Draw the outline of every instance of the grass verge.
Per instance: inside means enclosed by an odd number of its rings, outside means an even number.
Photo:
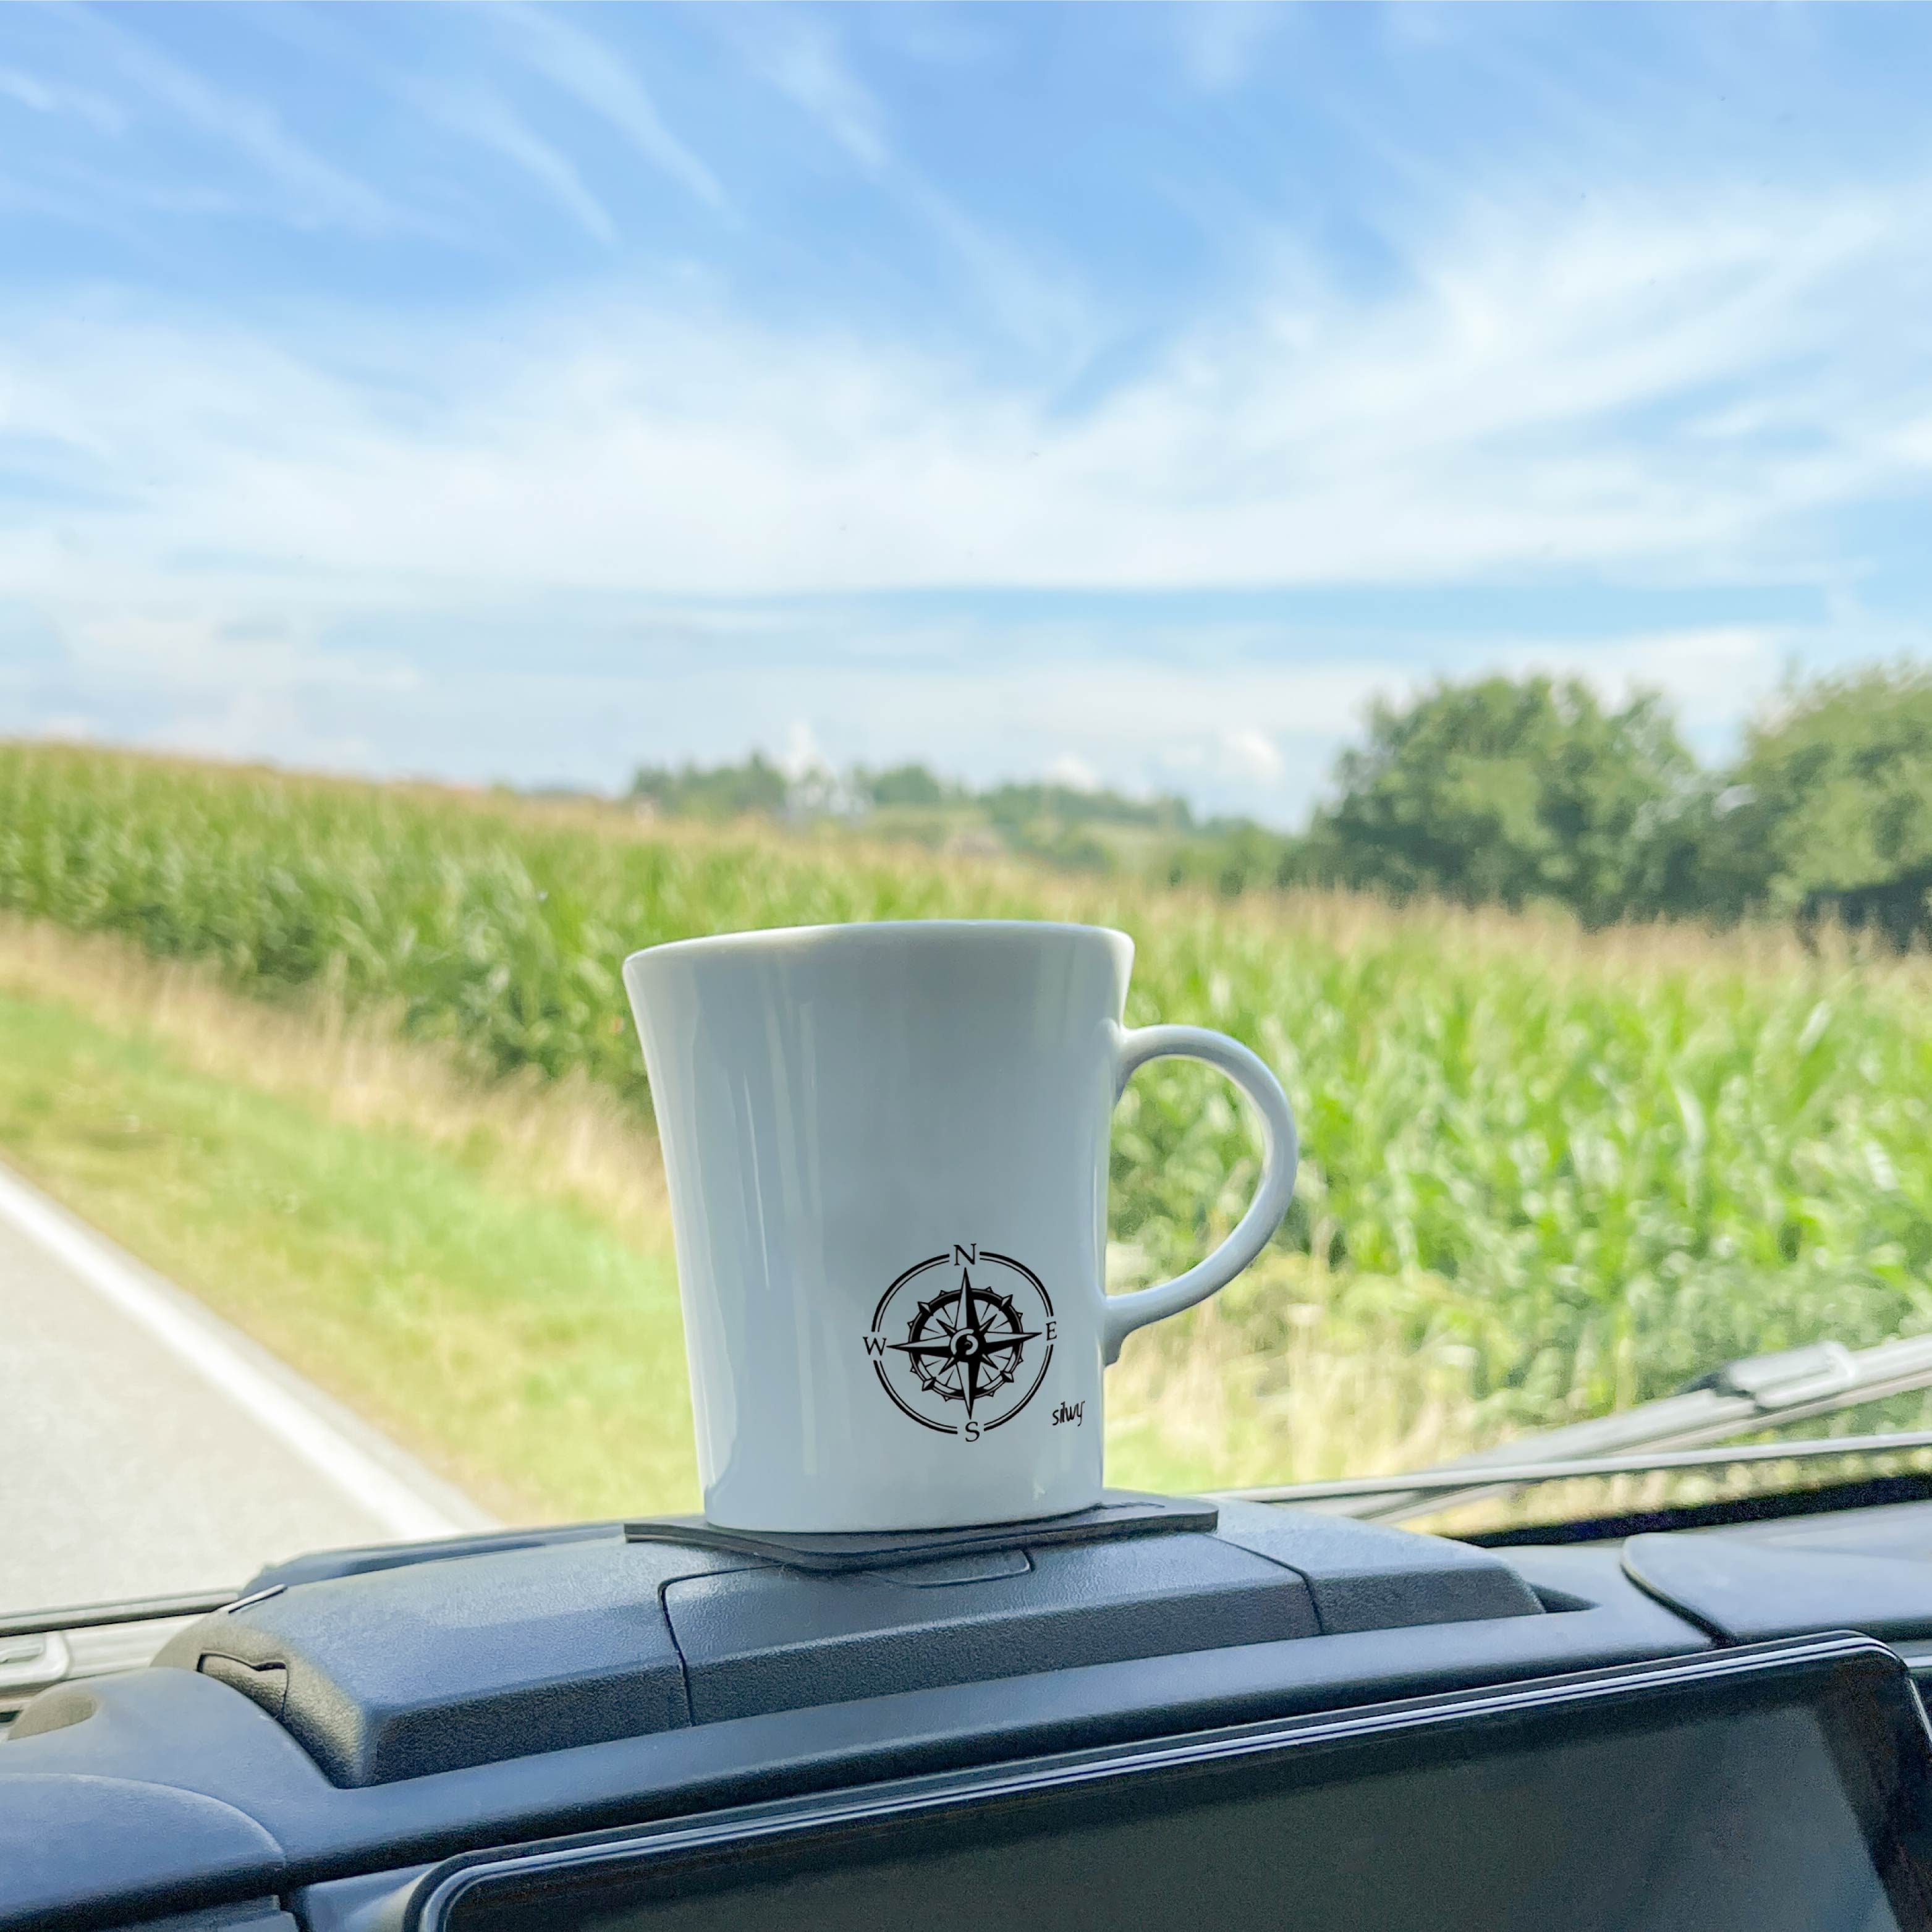
[[[692,1508],[696,1498],[674,1271],[668,1249],[639,1238],[652,1195],[648,1179],[626,1179],[608,1148],[590,1137],[595,1111],[464,1091],[434,1055],[394,1049],[348,1028],[252,1010],[179,973],[141,973],[106,950],[11,930],[0,951],[0,1150],[18,1169],[502,1515],[517,1520]],[[655,1152],[634,1130],[629,1150],[644,1158]]]

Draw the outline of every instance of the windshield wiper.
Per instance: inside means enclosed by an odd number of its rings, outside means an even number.
[[[240,1593],[230,1589],[69,1606],[0,1615],[0,1639],[70,1630],[75,1628],[194,1617],[226,1607]]]
[[[1898,1394],[1932,1386],[1932,1334],[1852,1351],[1834,1341],[1733,1360],[1702,1376],[1676,1393],[1611,1415],[1529,1435],[1458,1459],[1400,1474],[1220,1491],[1228,1499],[1298,1504],[1360,1519],[1394,1522],[1510,1492],[1535,1483],[1666,1468],[1907,1450],[1932,1446],[1932,1431],[1784,1442],[1703,1456],[1669,1454],[1834,1414]],[[290,1582],[472,1552],[473,1546],[507,1546],[610,1533],[621,1525],[600,1522],[332,1552],[276,1567],[256,1580]],[[225,1606],[240,1593],[233,1589],[0,1616],[0,1640],[191,1617]]]
[[[1396,1521],[1511,1492],[1528,1484],[1570,1476],[1630,1472],[1637,1452],[1690,1448],[1836,1413],[1887,1396],[1932,1385],[1932,1335],[1909,1337],[1856,1352],[1832,1342],[1734,1360],[1706,1374],[1675,1394],[1612,1415],[1537,1433],[1422,1470],[1382,1479],[1352,1479],[1345,1483],[1286,1485],[1222,1492],[1234,1499],[1296,1503],[1366,1520]],[[1498,1472],[1491,1480],[1445,1486],[1444,1480],[1465,1472],[1478,1477],[1487,1468]],[[1855,1438],[1862,1448],[1881,1440],[1900,1448],[1924,1446],[1916,1438]],[[1623,1461],[1622,1468],[1569,1468],[1610,1460]],[[1408,1477],[1427,1478],[1421,1488],[1404,1487]],[[1790,1448],[1820,1454],[1809,1444]]]
[[[1901,1452],[1932,1448],[1932,1430],[1792,1440],[1716,1448],[1651,1450],[1574,1461],[1543,1462],[1526,1460],[1496,1467],[1483,1495],[1501,1494],[1517,1487],[1582,1478]],[[1444,1509],[1468,1494],[1466,1472],[1446,1467],[1438,1472],[1408,1472],[1396,1476],[1318,1480],[1283,1489],[1216,1492],[1220,1500],[1292,1500],[1310,1505],[1384,1498],[1399,1492],[1427,1495],[1429,1510]]]

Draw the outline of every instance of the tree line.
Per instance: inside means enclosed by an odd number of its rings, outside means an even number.
[[[670,814],[722,819],[755,814],[792,820],[858,822],[876,835],[914,840],[937,849],[951,844],[974,849],[976,834],[992,847],[1079,870],[1148,869],[1151,858],[1160,861],[1246,828],[1247,820],[1197,819],[1186,800],[1173,794],[1141,798],[1115,790],[1046,782],[1005,783],[981,790],[938,776],[922,764],[908,763],[877,770],[859,765],[840,775],[821,768],[790,775],[758,752],[738,764],[642,767],[635,773],[629,794],[634,803]]]
[[[1748,723],[1737,757],[1717,766],[1701,766],[1684,742],[1668,706],[1652,694],[1612,706],[1579,680],[1494,677],[1438,686],[1410,704],[1374,707],[1365,742],[1341,754],[1330,801],[1277,857],[1276,878],[1517,908],[1540,901],[1564,905],[1590,926],[1633,919],[1694,918],[1728,924],[1751,916],[1834,916],[1908,938],[1922,926],[1932,869],[1932,671],[1900,664],[1865,668],[1788,686]]]
[[[1185,801],[1036,784],[973,791],[915,765],[794,780],[759,757],[738,766],[639,772],[634,794],[668,811],[874,817],[910,826],[983,824],[1007,846],[1077,864],[1132,866],[1229,894],[1306,885],[1340,886],[1402,899],[1426,896],[1472,906],[1559,904],[1592,927],[1628,920],[1827,919],[1877,931],[1900,944],[1932,938],[1932,668],[1904,664],[1866,667],[1788,685],[1748,724],[1735,758],[1703,765],[1686,744],[1670,707],[1654,693],[1610,704],[1582,680],[1534,676],[1442,681],[1406,700],[1376,703],[1361,740],[1340,754],[1324,801],[1301,830],[1283,832],[1246,820],[1197,819]]]

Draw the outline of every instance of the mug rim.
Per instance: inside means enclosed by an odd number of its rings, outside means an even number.
[[[1049,934],[1092,937],[1125,946],[1130,959],[1136,948],[1132,935],[1118,928],[1079,922],[1009,919],[942,918],[824,922],[809,925],[743,929],[663,941],[628,954],[624,962],[625,970],[671,955],[755,949],[779,941],[860,944],[877,943],[885,937],[954,938],[968,934],[1004,937]]]

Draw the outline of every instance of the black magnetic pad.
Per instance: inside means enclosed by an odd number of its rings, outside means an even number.
[[[1166,1534],[1212,1532],[1220,1517],[1215,1504],[1198,1498],[1171,1498],[1144,1492],[1108,1490],[1096,1508],[1049,1518],[935,1530],[818,1534],[748,1532],[718,1528],[697,1516],[659,1518],[626,1522],[626,1541],[669,1543],[749,1556],[797,1570],[824,1574],[872,1568],[964,1553],[1101,1541]]]

